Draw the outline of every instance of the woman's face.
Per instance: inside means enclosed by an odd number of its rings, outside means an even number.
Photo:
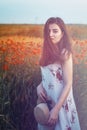
[[[59,42],[63,35],[63,33],[60,28],[57,24],[53,23],[54,24],[49,24],[49,34],[50,40],[51,40],[53,44],[55,44]]]

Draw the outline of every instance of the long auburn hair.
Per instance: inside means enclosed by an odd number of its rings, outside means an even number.
[[[68,34],[67,31],[65,24],[61,18],[58,17],[54,18],[56,17],[52,17],[48,19],[44,26],[44,39],[43,43],[42,54],[39,62],[40,66],[46,66],[46,65],[54,63],[54,62],[58,62],[63,63],[65,59],[64,56],[64,54],[62,54],[63,49],[66,50],[64,53],[65,53],[67,52],[68,56],[72,53],[72,51],[70,39]],[[54,23],[58,25],[63,33],[63,35],[61,39],[56,45],[56,46],[53,44],[52,43],[49,36],[49,26],[50,24],[54,24]]]

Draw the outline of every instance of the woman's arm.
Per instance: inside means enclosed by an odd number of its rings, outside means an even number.
[[[64,89],[60,97],[58,102],[55,106],[55,108],[59,111],[67,97],[70,91],[72,85],[73,77],[73,67],[72,58],[72,54],[71,56],[70,54],[69,59],[66,60],[62,67],[63,67],[63,73],[64,85]]]
[[[63,67],[63,72],[64,86],[63,92],[62,92],[58,101],[53,108],[50,113],[50,116],[48,122],[49,125],[55,124],[58,119],[58,115],[59,111],[67,97],[70,91],[72,85],[73,73],[73,69],[72,65],[73,67],[72,60],[72,55],[69,56],[69,57],[65,62],[62,67]]]
[[[46,98],[47,98],[46,92],[43,87],[42,82],[37,86],[37,91],[38,99],[44,101],[42,102],[46,102]]]

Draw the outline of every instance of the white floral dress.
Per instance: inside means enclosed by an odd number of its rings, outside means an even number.
[[[52,97],[51,98],[55,103],[57,103],[62,92],[64,88],[63,78],[63,74],[62,67],[60,64],[54,63],[56,64],[52,64],[42,67],[41,66],[42,82],[43,86],[47,93],[48,97]],[[80,128],[78,116],[74,100],[73,96],[73,92],[71,87],[71,90],[66,100],[62,106],[59,112],[58,117],[58,122],[56,124],[54,129],[52,130],[80,130]],[[48,128],[45,126],[38,124],[38,130],[48,130]],[[50,129],[51,130],[51,127]]]

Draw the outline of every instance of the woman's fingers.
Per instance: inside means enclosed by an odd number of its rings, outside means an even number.
[[[47,98],[46,92],[44,88],[40,85],[37,87],[37,94],[40,99],[44,102],[46,102]]]
[[[43,93],[42,94],[41,92],[40,97],[44,102],[46,102],[46,95]]]
[[[56,120],[52,119],[49,119],[47,124],[50,126],[55,125],[56,124]]]
[[[56,119],[55,115],[53,115],[54,113],[51,109],[49,117],[47,124],[48,122],[48,125],[55,125],[57,121],[57,117]]]

